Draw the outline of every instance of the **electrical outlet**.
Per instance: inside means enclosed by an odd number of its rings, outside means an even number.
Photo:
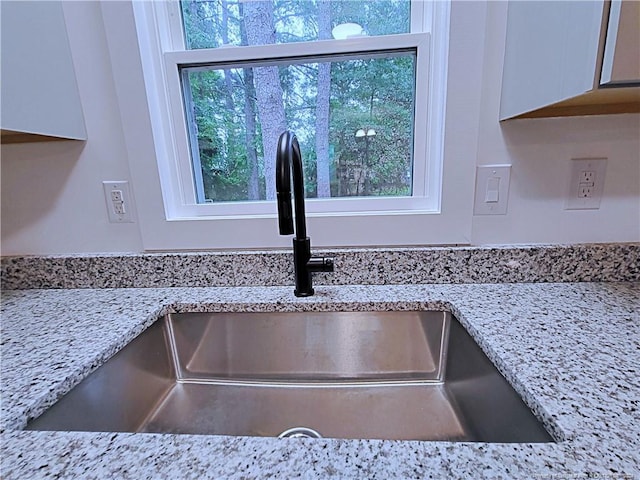
[[[580,158],[571,160],[571,165],[566,203],[565,209],[599,209],[602,197],[607,162],[607,158]]]
[[[581,198],[590,198],[592,197],[594,192],[593,187],[593,185],[581,185],[579,188],[578,196]]]
[[[103,187],[109,219],[110,223],[129,223],[133,222],[132,216],[131,197],[129,189],[129,185],[127,181],[103,181]]]
[[[589,183],[593,184],[594,182],[595,172],[591,171],[581,171],[580,176],[580,183]]]
[[[126,214],[126,210],[124,204],[124,202],[120,201],[116,202],[113,202],[113,208],[116,214],[123,216]]]
[[[111,198],[112,202],[123,202],[123,199],[122,190],[121,190],[113,189],[115,190],[111,190],[110,195],[111,193]]]

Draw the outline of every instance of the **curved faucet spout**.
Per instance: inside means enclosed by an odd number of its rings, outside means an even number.
[[[314,294],[311,272],[328,272],[333,271],[333,258],[311,257],[310,240],[307,236],[306,229],[303,164],[299,144],[295,135],[290,131],[285,131],[279,137],[276,160],[276,183],[279,229],[281,235],[294,234],[294,217],[291,202],[291,186],[293,182],[293,191],[295,211],[295,237],[293,241],[295,284],[294,295],[299,296],[309,296]]]
[[[304,197],[304,179],[302,158],[298,141],[294,133],[287,130],[281,134],[278,142],[276,162],[276,184],[279,218],[280,234],[284,235],[294,233],[293,226],[293,218],[291,204],[291,173],[293,173],[293,188],[295,212],[296,239],[306,239],[306,219]]]

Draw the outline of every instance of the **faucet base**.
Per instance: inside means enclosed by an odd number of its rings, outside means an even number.
[[[300,297],[312,296],[314,292],[312,285],[312,272],[330,272],[334,271],[334,265],[333,258],[327,257],[311,257],[311,252],[310,239],[307,237],[303,239],[293,238],[294,269],[295,271],[295,287],[294,292],[295,296]]]
[[[294,294],[299,297],[309,296],[313,295],[314,291],[312,285],[311,271],[307,268],[307,263],[311,257],[310,239],[307,237],[302,239],[294,238],[293,241],[294,266],[295,280],[295,287]]]
[[[313,288],[309,291],[299,291],[296,289],[294,289],[294,295],[297,297],[309,297],[314,295],[314,290]]]

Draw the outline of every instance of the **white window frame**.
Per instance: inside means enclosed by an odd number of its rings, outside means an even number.
[[[182,87],[180,77],[180,66],[192,64],[211,64],[215,58],[214,65],[220,68],[227,66],[238,68],[237,62],[249,63],[259,59],[260,66],[313,62],[320,56],[331,56],[331,61],[339,61],[347,59],[354,54],[366,55],[381,52],[416,52],[415,66],[416,82],[414,120],[414,132],[427,132],[428,60],[429,34],[411,34],[324,41],[256,46],[190,50],[164,53],[164,62],[173,131],[175,136],[175,170],[178,174],[171,176],[174,192],[180,192],[182,196],[164,200],[172,205],[175,218],[204,216],[213,217],[252,215],[273,215],[275,202],[271,201],[217,202],[211,204],[197,203],[196,186],[193,178]],[[311,214],[400,210],[437,210],[438,189],[440,182],[436,176],[427,175],[425,158],[426,158],[427,136],[421,134],[414,137],[414,157],[421,160],[414,163],[413,174],[412,197],[372,197],[309,199],[307,212]],[[428,185],[427,178],[431,179]]]
[[[403,34],[268,45],[186,50],[179,2],[138,2],[133,4],[138,17],[151,20],[158,36],[153,54],[154,66],[147,65],[145,70],[155,70],[156,101],[168,111],[162,122],[165,140],[163,148],[171,154],[158,156],[160,169],[164,203],[167,219],[176,220],[202,217],[209,218],[272,216],[276,213],[275,202],[261,201],[198,203],[190,150],[188,129],[184,112],[184,100],[179,71],[181,66],[192,64],[210,64],[220,66],[259,59],[284,64],[296,63],[292,59],[306,59],[309,63],[319,56],[332,56],[331,60],[339,61],[351,54],[367,54],[388,51],[416,51],[416,62],[412,188],[412,196],[389,197],[309,199],[307,210],[308,215],[417,211],[436,213],[440,211],[440,199],[442,143],[436,140],[443,132],[433,125],[443,116],[443,104],[432,105],[429,101],[430,29],[433,23],[434,8],[426,8],[425,2],[413,0],[411,11],[411,33]],[[431,144],[435,147],[428,151]]]
[[[465,3],[465,8],[443,1],[435,1],[428,6],[418,1],[411,23],[421,22],[429,31],[429,66],[427,130],[427,155],[431,158],[428,175],[443,179],[434,195],[438,205],[432,210],[400,208],[384,211],[379,209],[345,212],[312,212],[314,200],[308,200],[308,229],[315,247],[469,244],[472,224],[473,189],[481,89],[478,84],[470,84],[468,79],[482,77],[482,60],[477,48],[484,40],[484,17],[487,7],[482,3]],[[162,2],[102,2],[101,6],[122,121],[143,246],[145,250],[280,248],[290,246],[290,238],[278,235],[275,201],[269,214],[179,217],[171,198],[185,198],[176,182],[174,128],[170,120],[161,44],[177,33],[158,28],[157,15],[179,15],[178,9],[155,8]],[[450,22],[458,34],[450,39]],[[450,68],[448,61],[450,55],[457,60]]]

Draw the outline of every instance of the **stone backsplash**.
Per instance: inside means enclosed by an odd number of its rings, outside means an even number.
[[[314,283],[318,285],[464,283],[579,282],[640,281],[640,243],[618,243],[612,244],[544,245],[466,247],[383,248],[318,250],[313,253],[334,256],[336,272],[325,274],[314,274]],[[243,251],[239,252],[208,252],[68,255],[3,257],[0,263],[2,289],[72,288],[177,287],[287,285],[293,284],[293,265],[291,251]]]

